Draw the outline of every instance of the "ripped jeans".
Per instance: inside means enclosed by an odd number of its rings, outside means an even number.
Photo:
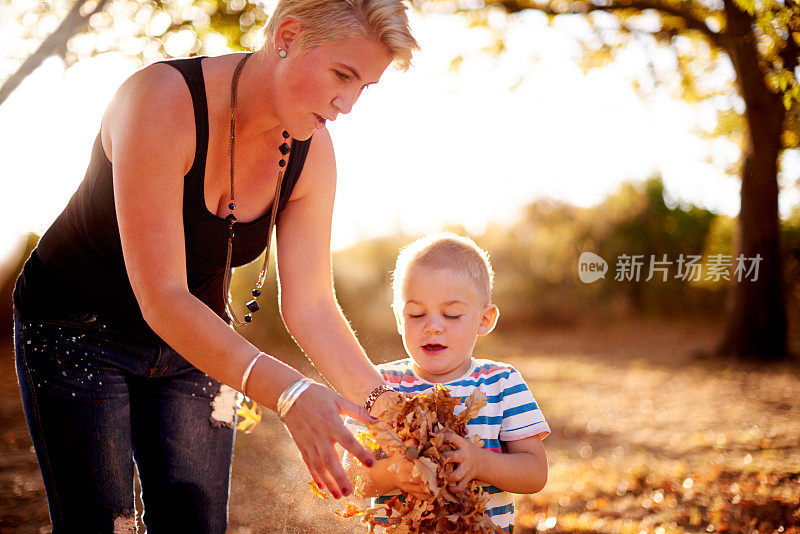
[[[226,529],[230,474],[235,432],[234,427],[240,395],[197,369],[166,344],[148,345],[126,340],[112,333],[95,314],[79,314],[61,321],[27,322],[14,311],[16,368],[26,419],[43,477],[54,534],[78,532],[83,533],[137,532],[134,498],[134,459],[138,470],[145,512],[142,518],[150,534],[183,532],[223,534]]]

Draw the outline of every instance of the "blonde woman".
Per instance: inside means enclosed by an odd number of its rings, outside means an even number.
[[[392,61],[405,68],[417,44],[410,33],[404,5],[398,0],[280,0],[265,32],[266,43],[259,51],[164,61],[143,68],[123,83],[104,114],[86,176],[65,209],[42,238],[21,272],[14,294],[16,363],[26,416],[45,483],[54,533],[134,531],[133,459],[143,485],[144,521],[151,532],[225,532],[238,390],[282,417],[315,481],[338,498],[352,491],[333,448],[337,442],[368,466],[373,460],[340,422],[343,413],[368,422],[375,402],[386,402],[388,388],[360,346],[339,309],[332,288],[329,242],[336,177],[333,147],[325,123],[351,110],[365,86],[376,83]],[[304,379],[299,372],[254,347],[230,326],[250,323],[257,309],[261,277],[243,318],[228,307],[229,269],[254,260],[264,251],[274,223],[280,280],[281,314],[293,336],[336,391]]]

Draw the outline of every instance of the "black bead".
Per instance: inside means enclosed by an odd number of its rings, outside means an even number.
[[[290,152],[290,146],[286,143],[284,142],[283,144],[279,146],[279,149],[282,154],[285,155]]]
[[[258,289],[253,289],[252,291],[252,295],[255,297],[259,297],[261,295],[261,291]]]
[[[282,133],[282,135],[284,139],[288,139],[290,136],[288,132],[284,130]]]
[[[230,210],[235,210],[236,206],[235,203],[231,202],[228,207],[229,207]]]
[[[229,222],[229,224],[233,222],[235,223],[237,220],[237,219],[234,214],[230,213],[225,219]]]
[[[246,314],[244,318],[245,322],[250,323],[252,320],[252,316],[250,314]]]
[[[280,159],[282,160],[279,160],[279,166],[281,167],[285,167],[286,165],[286,161],[284,159]]]
[[[256,300],[252,300],[246,303],[246,307],[252,312],[257,312],[260,308]]]

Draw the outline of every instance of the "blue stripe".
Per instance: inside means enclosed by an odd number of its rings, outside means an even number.
[[[394,376],[398,377],[409,376],[413,376],[413,373],[406,371],[401,371],[383,370],[382,373],[386,375]]]
[[[472,386],[477,387],[483,384],[492,384],[502,379],[507,379],[509,374],[506,370],[505,372],[499,372],[488,377],[484,375],[480,376],[478,380],[471,379],[466,379],[458,382],[448,383],[449,386],[465,386],[463,387]]]
[[[520,383],[506,388],[504,389],[502,394],[507,396],[513,394],[529,390],[524,383]]]
[[[514,513],[514,507],[513,503],[508,505],[495,507],[487,510],[486,512],[488,516],[492,516],[501,515],[508,513]]]
[[[536,422],[516,428],[504,431],[505,432],[512,432],[526,428],[532,426],[544,423],[546,422],[544,420]]]
[[[449,387],[478,387],[483,384],[490,385],[502,379],[507,379],[509,374],[507,371],[503,372],[502,371],[490,376],[481,375],[477,380],[471,377],[455,382],[450,382],[444,383]],[[395,377],[401,377],[409,376],[413,377],[416,384],[409,387],[412,389],[428,389],[432,387],[429,383],[420,383],[413,373],[405,372],[406,373],[384,370],[383,373]],[[522,383],[508,388],[508,394],[523,390],[525,387]],[[410,388],[403,383],[398,384],[393,384],[395,387]]]
[[[447,387],[469,387],[478,388],[482,385],[490,385],[502,379],[507,378],[501,373],[487,377],[481,377],[479,380],[469,379],[451,383],[447,383]],[[405,392],[414,393],[424,391],[431,389],[431,384],[419,383],[407,386],[404,382],[399,384],[392,384],[394,388]],[[503,398],[503,393],[497,396],[487,397],[487,402],[497,402]],[[513,391],[513,387],[508,389]]]
[[[499,448],[500,446],[500,439],[481,438],[484,443],[484,447],[482,448]]]
[[[499,402],[503,402],[503,398],[507,395],[512,395],[528,389],[528,387],[524,384],[519,384],[507,388],[496,395],[486,395],[486,404],[495,404]],[[395,384],[395,388],[401,388],[403,391],[414,392],[430,389],[431,386],[427,384],[417,384],[413,385]]]
[[[499,394],[491,396],[487,395],[487,404],[499,403],[504,401],[505,396],[525,391],[529,388],[524,384],[518,384],[502,390]]]
[[[473,425],[481,424],[490,425],[497,425],[501,424],[502,420],[502,416],[478,416],[468,421],[468,424]]]
[[[503,411],[502,417],[506,418],[523,413],[535,410],[539,409],[538,408],[537,403],[533,402],[514,407]]]
[[[397,390],[402,392],[415,393],[424,391],[430,389],[430,385],[426,384],[420,384],[413,386],[409,386],[402,384],[390,384]]]

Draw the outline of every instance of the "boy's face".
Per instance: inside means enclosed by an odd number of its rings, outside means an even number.
[[[426,267],[412,267],[406,274],[402,290],[398,313],[398,326],[406,350],[413,360],[415,370],[420,377],[431,382],[446,382],[462,375],[469,369],[472,352],[478,336],[488,334],[494,327],[499,311],[495,305],[485,305],[480,301],[472,284],[449,269],[434,269]]]

